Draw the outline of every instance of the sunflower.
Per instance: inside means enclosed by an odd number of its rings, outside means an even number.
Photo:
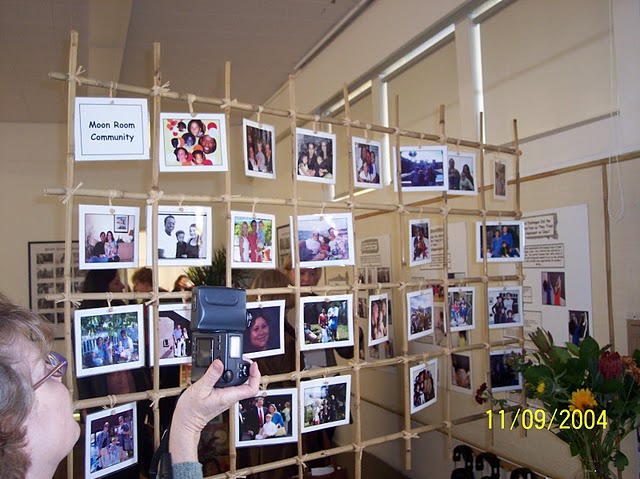
[[[569,409],[572,411],[578,409],[583,412],[587,409],[593,408],[598,405],[593,394],[589,388],[585,389],[579,389],[573,392],[571,397]]]
[[[545,391],[545,385],[544,381],[541,381],[538,385],[536,389],[536,390],[538,393],[539,394],[543,394]]]

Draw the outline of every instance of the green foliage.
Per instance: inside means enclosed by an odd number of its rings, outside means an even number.
[[[137,314],[132,312],[127,313],[121,313],[93,316],[89,316],[82,318],[82,325],[83,335],[91,336],[95,336],[99,333],[107,332],[110,337],[119,334],[120,330],[132,327],[137,327],[139,318]]]

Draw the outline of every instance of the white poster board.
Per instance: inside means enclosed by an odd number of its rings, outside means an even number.
[[[150,156],[149,149],[149,115],[147,99],[90,97],[77,97],[75,104],[75,161],[148,160]]]

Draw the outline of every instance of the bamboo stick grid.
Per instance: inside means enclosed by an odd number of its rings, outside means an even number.
[[[223,195],[164,195],[159,185],[159,121],[162,97],[220,106],[226,114],[227,144],[230,144],[230,113],[232,109],[287,118],[290,122],[293,195],[291,199],[260,197],[260,204],[291,207],[295,219],[300,207],[319,207],[351,212],[368,211],[362,218],[376,214],[397,213],[401,220],[401,248],[403,279],[408,270],[405,247],[405,216],[412,213],[441,215],[443,223],[443,279],[369,284],[358,283],[356,274],[352,285],[304,287],[300,285],[299,250],[294,263],[295,283],[287,288],[249,289],[247,295],[295,294],[295,310],[299,310],[301,295],[305,293],[353,292],[355,297],[361,290],[421,288],[440,284],[444,289],[444,311],[448,309],[448,288],[460,284],[481,284],[487,297],[489,282],[523,282],[522,264],[518,264],[515,275],[488,275],[487,257],[483,255],[482,276],[457,279],[448,279],[448,222],[450,216],[481,218],[484,231],[487,217],[520,219],[521,215],[519,162],[521,153],[518,147],[517,124],[514,119],[514,148],[484,143],[482,134],[484,117],[480,114],[480,142],[447,137],[445,133],[444,106],[440,109],[439,135],[401,130],[397,96],[394,128],[351,120],[347,85],[343,86],[345,117],[341,119],[298,113],[295,100],[295,78],[289,77],[290,110],[284,110],[231,101],[231,68],[227,61],[225,71],[225,99],[172,92],[162,86],[159,43],[154,44],[154,89],[98,80],[82,76],[77,66],[78,32],[71,31],[69,73],[50,72],[49,78],[67,82],[68,96],[67,125],[66,183],[64,188],[45,188],[45,195],[62,196],[65,207],[65,238],[64,293],[46,295],[49,300],[64,301],[65,352],[70,363],[65,380],[73,398],[74,390],[71,302],[92,299],[144,300],[153,305],[152,327],[159,338],[158,303],[159,298],[187,300],[189,293],[160,293],[158,283],[157,235],[152,235],[153,292],[149,293],[71,293],[72,229],[75,197],[120,199],[146,202],[152,205],[153,230],[157,231],[158,201],[221,204],[225,207],[227,231],[231,226],[231,203],[256,205],[256,197],[233,195],[230,168],[225,173],[225,191]],[[353,171],[349,168],[349,200],[327,204],[298,198],[296,140],[296,130],[299,120],[344,127],[350,147],[353,128],[394,135],[397,158],[402,137],[472,148],[479,152],[479,185],[480,209],[449,208],[447,192],[442,193],[441,206],[425,207],[423,203],[405,204],[401,186],[397,190],[398,204],[355,201]],[[449,381],[445,379],[445,417],[440,424],[425,424],[416,428],[411,428],[409,364],[444,357],[445,371],[449,371],[452,352],[483,350],[484,371],[488,371],[490,349],[512,345],[524,346],[523,328],[518,328],[518,337],[491,342],[486,310],[482,342],[452,348],[451,334],[447,334],[447,345],[442,349],[410,355],[406,328],[401,328],[402,355],[373,362],[361,361],[359,357],[359,335],[354,333],[354,359],[346,365],[301,371],[300,346],[296,340],[296,370],[289,373],[262,377],[261,389],[273,382],[293,380],[299,392],[301,380],[345,373],[353,374],[352,404],[355,433],[354,443],[308,454],[303,454],[301,429],[298,430],[298,453],[296,457],[237,470],[237,454],[233,438],[229,442],[230,471],[210,477],[217,479],[233,479],[290,465],[298,465],[298,475],[302,478],[307,461],[354,452],[355,478],[362,478],[362,453],[365,448],[402,439],[405,444],[405,467],[411,469],[411,441],[428,432],[439,430],[446,433],[450,457],[453,449],[453,426],[483,419],[485,413],[452,419]],[[149,96],[153,99],[152,136],[152,188],[148,193],[82,188],[74,183],[74,133],[76,88],[82,85],[99,87],[115,91]],[[362,369],[379,368],[402,364],[404,392],[404,430],[383,436],[362,440],[360,373]],[[486,188],[484,184],[484,151],[513,156],[515,160],[515,210],[486,210]],[[154,413],[154,443],[157,448],[160,441],[159,399],[179,395],[183,388],[159,389],[159,348],[154,348],[153,390],[74,401],[74,408],[111,407],[120,403],[151,399]],[[226,285],[231,287],[231,257],[227,254]],[[73,451],[67,460],[67,478],[73,478]],[[230,438],[234,437],[235,417],[230,413]],[[404,297],[402,303],[402,324],[407,315],[407,305]],[[297,238],[297,221],[292,221],[291,238]],[[493,449],[493,432],[487,432],[486,443]],[[231,238],[226,234],[226,251],[231,251]],[[398,160],[395,176],[400,181],[401,168]],[[354,317],[357,318],[357,301],[353,301]],[[295,323],[296,334],[301,334],[300,325]],[[483,234],[483,248],[486,252],[486,239]],[[351,165],[351,147],[347,158]],[[486,380],[490,388],[490,374]],[[297,249],[297,241],[291,247]]]

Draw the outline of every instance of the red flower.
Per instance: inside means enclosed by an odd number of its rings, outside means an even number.
[[[622,374],[622,368],[623,364],[620,356],[617,352],[605,351],[600,357],[598,361],[599,370],[605,379],[615,379],[619,378]]]
[[[483,394],[487,389],[487,385],[485,381],[479,388],[478,388],[475,395],[475,399],[477,403],[482,405],[484,403],[488,401],[488,399],[484,397],[483,398]]]

